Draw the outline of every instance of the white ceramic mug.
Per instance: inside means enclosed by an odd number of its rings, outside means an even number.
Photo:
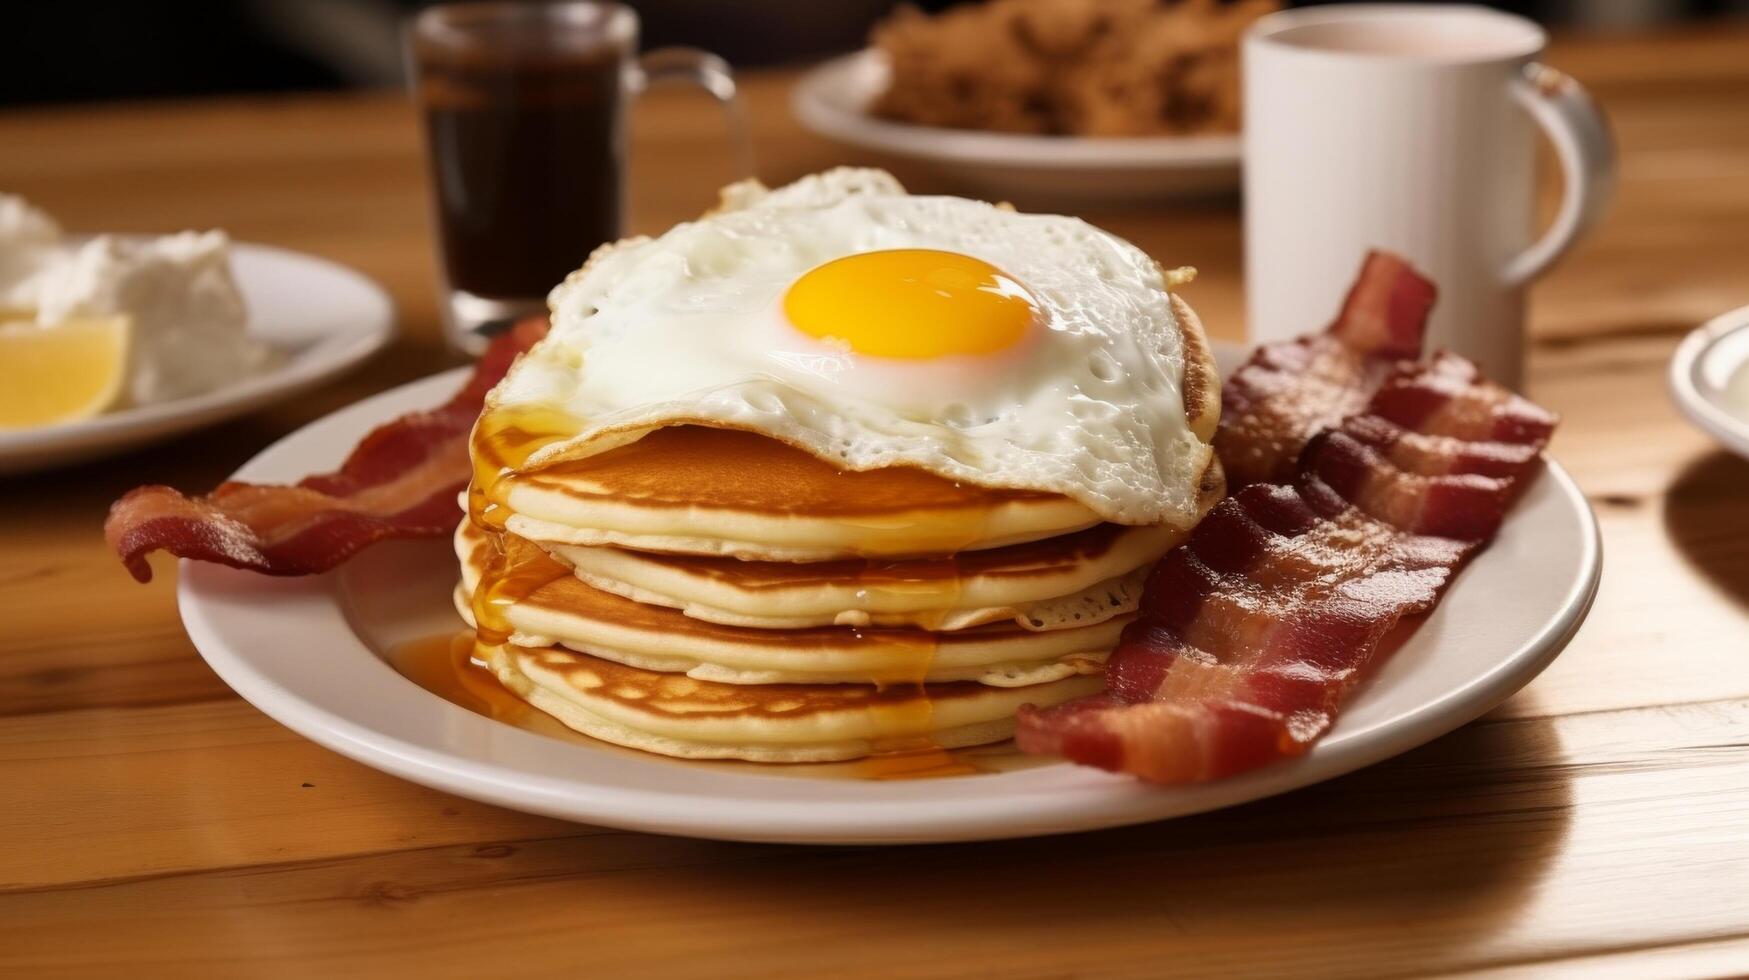
[[[1613,185],[1614,149],[1606,121],[1588,95],[1570,78],[1537,62],[1547,37],[1532,21],[1483,7],[1357,4],[1309,7],[1268,15],[1250,29],[1243,48],[1246,266],[1250,337],[1256,342],[1292,337],[1323,326],[1334,314],[1367,249],[1380,247],[1402,254],[1434,278],[1439,290],[1428,343],[1472,357],[1500,381],[1517,386],[1523,375],[1525,289],[1600,216]],[[1565,199],[1553,224],[1535,243],[1535,119],[1556,149],[1566,181]]]

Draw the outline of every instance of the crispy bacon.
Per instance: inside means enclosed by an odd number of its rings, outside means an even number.
[[[1107,689],[1098,695],[1049,709],[1022,709],[1017,736],[1021,748],[1168,784],[1220,779],[1304,752],[1328,730],[1351,687],[1434,606],[1456,572],[1495,534],[1515,496],[1533,472],[1556,422],[1550,413],[1486,380],[1464,359],[1443,352],[1427,364],[1399,363],[1384,372],[1357,413],[1305,441],[1292,484],[1251,483],[1216,507],[1185,542],[1157,564],[1145,588],[1140,618],[1127,628],[1107,667]]]
[[[1398,360],[1420,357],[1426,319],[1435,297],[1435,287],[1399,257],[1376,250],[1368,254],[1336,320],[1325,332],[1262,346],[1224,383],[1223,416],[1214,443],[1232,490],[1253,483],[1291,483],[1301,451],[1313,435],[1361,409]]]
[[[336,472],[310,476],[291,486],[227,482],[205,497],[192,498],[164,485],[141,486],[113,504],[104,527],[107,540],[135,579],[146,583],[153,576],[146,555],[155,550],[274,575],[302,575],[328,571],[376,540],[452,534],[457,518],[457,497],[471,475],[466,439],[489,391],[507,372],[513,360],[547,332],[545,316],[522,321],[493,341],[462,390],[440,408],[406,415],[374,430],[363,439]]]

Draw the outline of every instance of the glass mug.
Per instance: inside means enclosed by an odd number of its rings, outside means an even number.
[[[422,115],[429,157],[442,282],[441,312],[448,342],[467,353],[478,353],[492,334],[525,315],[544,311],[546,294],[601,244],[622,238],[625,194],[625,120],[630,100],[653,83],[673,80],[698,84],[725,106],[742,172],[751,172],[748,137],[731,72],[723,59],[696,49],[666,48],[635,56],[639,23],[633,10],[611,2],[518,2],[440,4],[423,10],[411,21],[407,46],[415,99]]]

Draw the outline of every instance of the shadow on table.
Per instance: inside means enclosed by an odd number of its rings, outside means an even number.
[[[1429,952],[1467,948],[1513,924],[1568,832],[1571,791],[1558,736],[1546,718],[1484,720],[1394,760],[1293,794],[1209,814],[1096,833],[984,844],[875,849],[762,848],[725,863],[709,862],[686,871],[702,892],[743,903],[756,921],[795,921],[798,933],[867,933],[890,936],[895,957],[925,964],[930,938],[954,945],[959,965],[982,944],[999,963],[1023,962],[1045,975],[1104,967],[1156,973],[1254,972],[1265,969],[1337,975],[1371,972],[1392,961],[1411,974],[1438,965]],[[1145,939],[1153,957],[1163,946],[1174,951],[1172,964],[1126,961],[1125,946]]]
[[[1688,563],[1741,606],[1749,606],[1749,460],[1718,450],[1693,461],[1678,474],[1665,493],[1663,515],[1667,534]]]

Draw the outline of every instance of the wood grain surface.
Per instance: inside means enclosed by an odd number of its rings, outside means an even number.
[[[1059,839],[888,850],[711,844],[571,825],[449,797],[361,767],[295,736],[232,695],[197,658],[177,619],[170,562],[151,586],[136,586],[105,549],[99,526],[109,500],[140,481],[206,488],[276,437],[356,399],[454,363],[437,338],[433,253],[414,117],[398,97],[298,97],[0,113],[0,188],[35,198],[76,230],[166,231],[205,226],[347,262],[387,285],[401,311],[399,343],[357,374],[301,400],[134,455],[0,484],[0,976],[459,977],[498,975],[1147,977],[1212,974],[1598,976],[1705,976],[1749,973],[1749,466],[1682,422],[1666,396],[1664,373],[1678,337],[1706,318],[1749,302],[1749,31],[1722,27],[1682,35],[1560,43],[1549,59],[1587,83],[1612,114],[1623,152],[1619,199],[1603,227],[1534,291],[1530,393],[1567,417],[1553,449],[1588,493],[1602,521],[1607,569],[1591,620],[1549,672],[1481,721],[1388,763],[1288,796],[1194,818]],[[640,106],[633,129],[633,224],[654,231],[703,209],[732,171],[716,108],[701,96],[661,92]],[[1238,206],[1223,201],[1086,215],[1170,262],[1203,270],[1187,294],[1217,336],[1242,335]],[[761,176],[776,182],[855,157],[803,133],[787,114],[788,73],[747,77]]]

